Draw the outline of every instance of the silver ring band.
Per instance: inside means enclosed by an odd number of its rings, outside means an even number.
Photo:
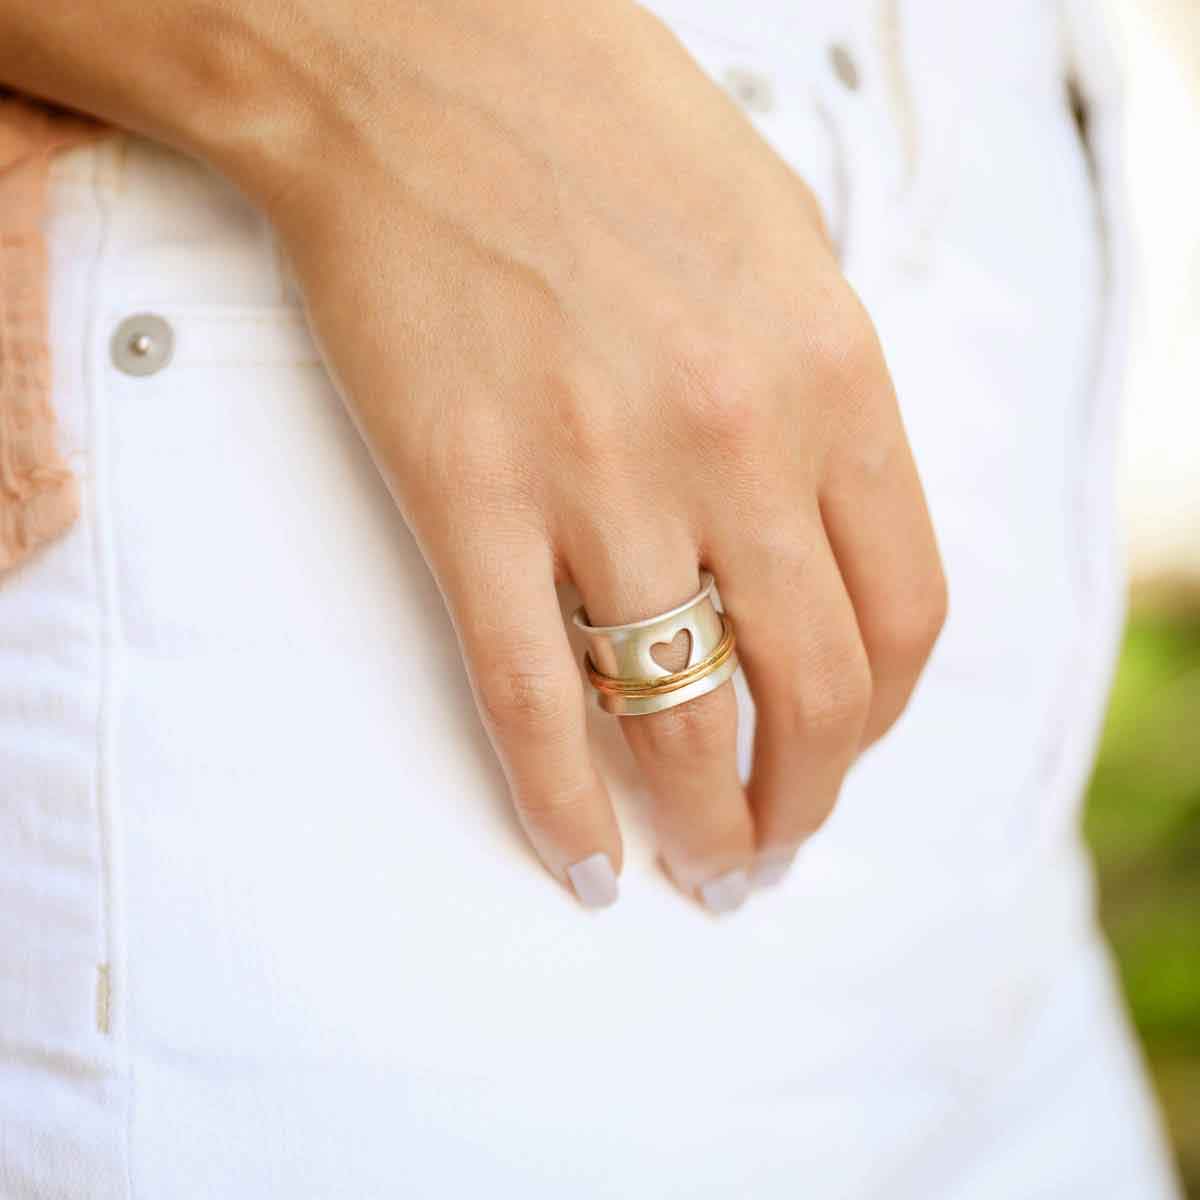
[[[585,663],[601,709],[619,715],[646,715],[670,708],[711,692],[732,677],[738,665],[730,618],[716,609],[711,596],[715,582],[710,572],[702,573],[700,590],[681,605],[644,620],[609,626],[591,626],[583,606],[574,615],[574,623],[587,636],[588,654]],[[672,644],[682,631],[688,635],[688,661],[677,671],[669,671],[653,658],[654,647]]]

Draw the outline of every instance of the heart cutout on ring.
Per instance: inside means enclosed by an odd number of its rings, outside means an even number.
[[[671,641],[656,642],[650,646],[650,656],[656,664],[669,673],[675,673],[686,669],[691,658],[692,642],[690,631],[682,628]]]

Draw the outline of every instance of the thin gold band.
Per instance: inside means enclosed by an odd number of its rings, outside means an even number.
[[[705,659],[691,667],[656,679],[640,680],[625,680],[605,675],[596,670],[590,655],[585,656],[585,664],[590,683],[599,691],[631,699],[653,697],[671,693],[687,686],[715,672],[733,655],[735,646],[735,638],[732,620],[728,614],[721,612],[723,635],[715,650]]]

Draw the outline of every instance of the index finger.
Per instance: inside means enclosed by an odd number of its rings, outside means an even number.
[[[433,564],[459,638],[480,715],[505,772],[517,814],[536,852],[554,876],[572,888],[585,907],[602,907],[615,902],[623,854],[619,830],[607,790],[593,762],[586,733],[583,687],[563,623],[554,582],[553,558],[548,545],[531,535],[526,543],[515,547],[506,538],[501,563],[487,564],[497,553],[481,538]]]

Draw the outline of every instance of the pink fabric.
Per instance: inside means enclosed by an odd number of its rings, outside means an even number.
[[[47,333],[47,260],[42,228],[49,161],[56,151],[96,137],[100,127],[81,118],[0,91],[0,572],[13,567],[73,524],[80,508],[77,483],[59,448],[51,395]]]

